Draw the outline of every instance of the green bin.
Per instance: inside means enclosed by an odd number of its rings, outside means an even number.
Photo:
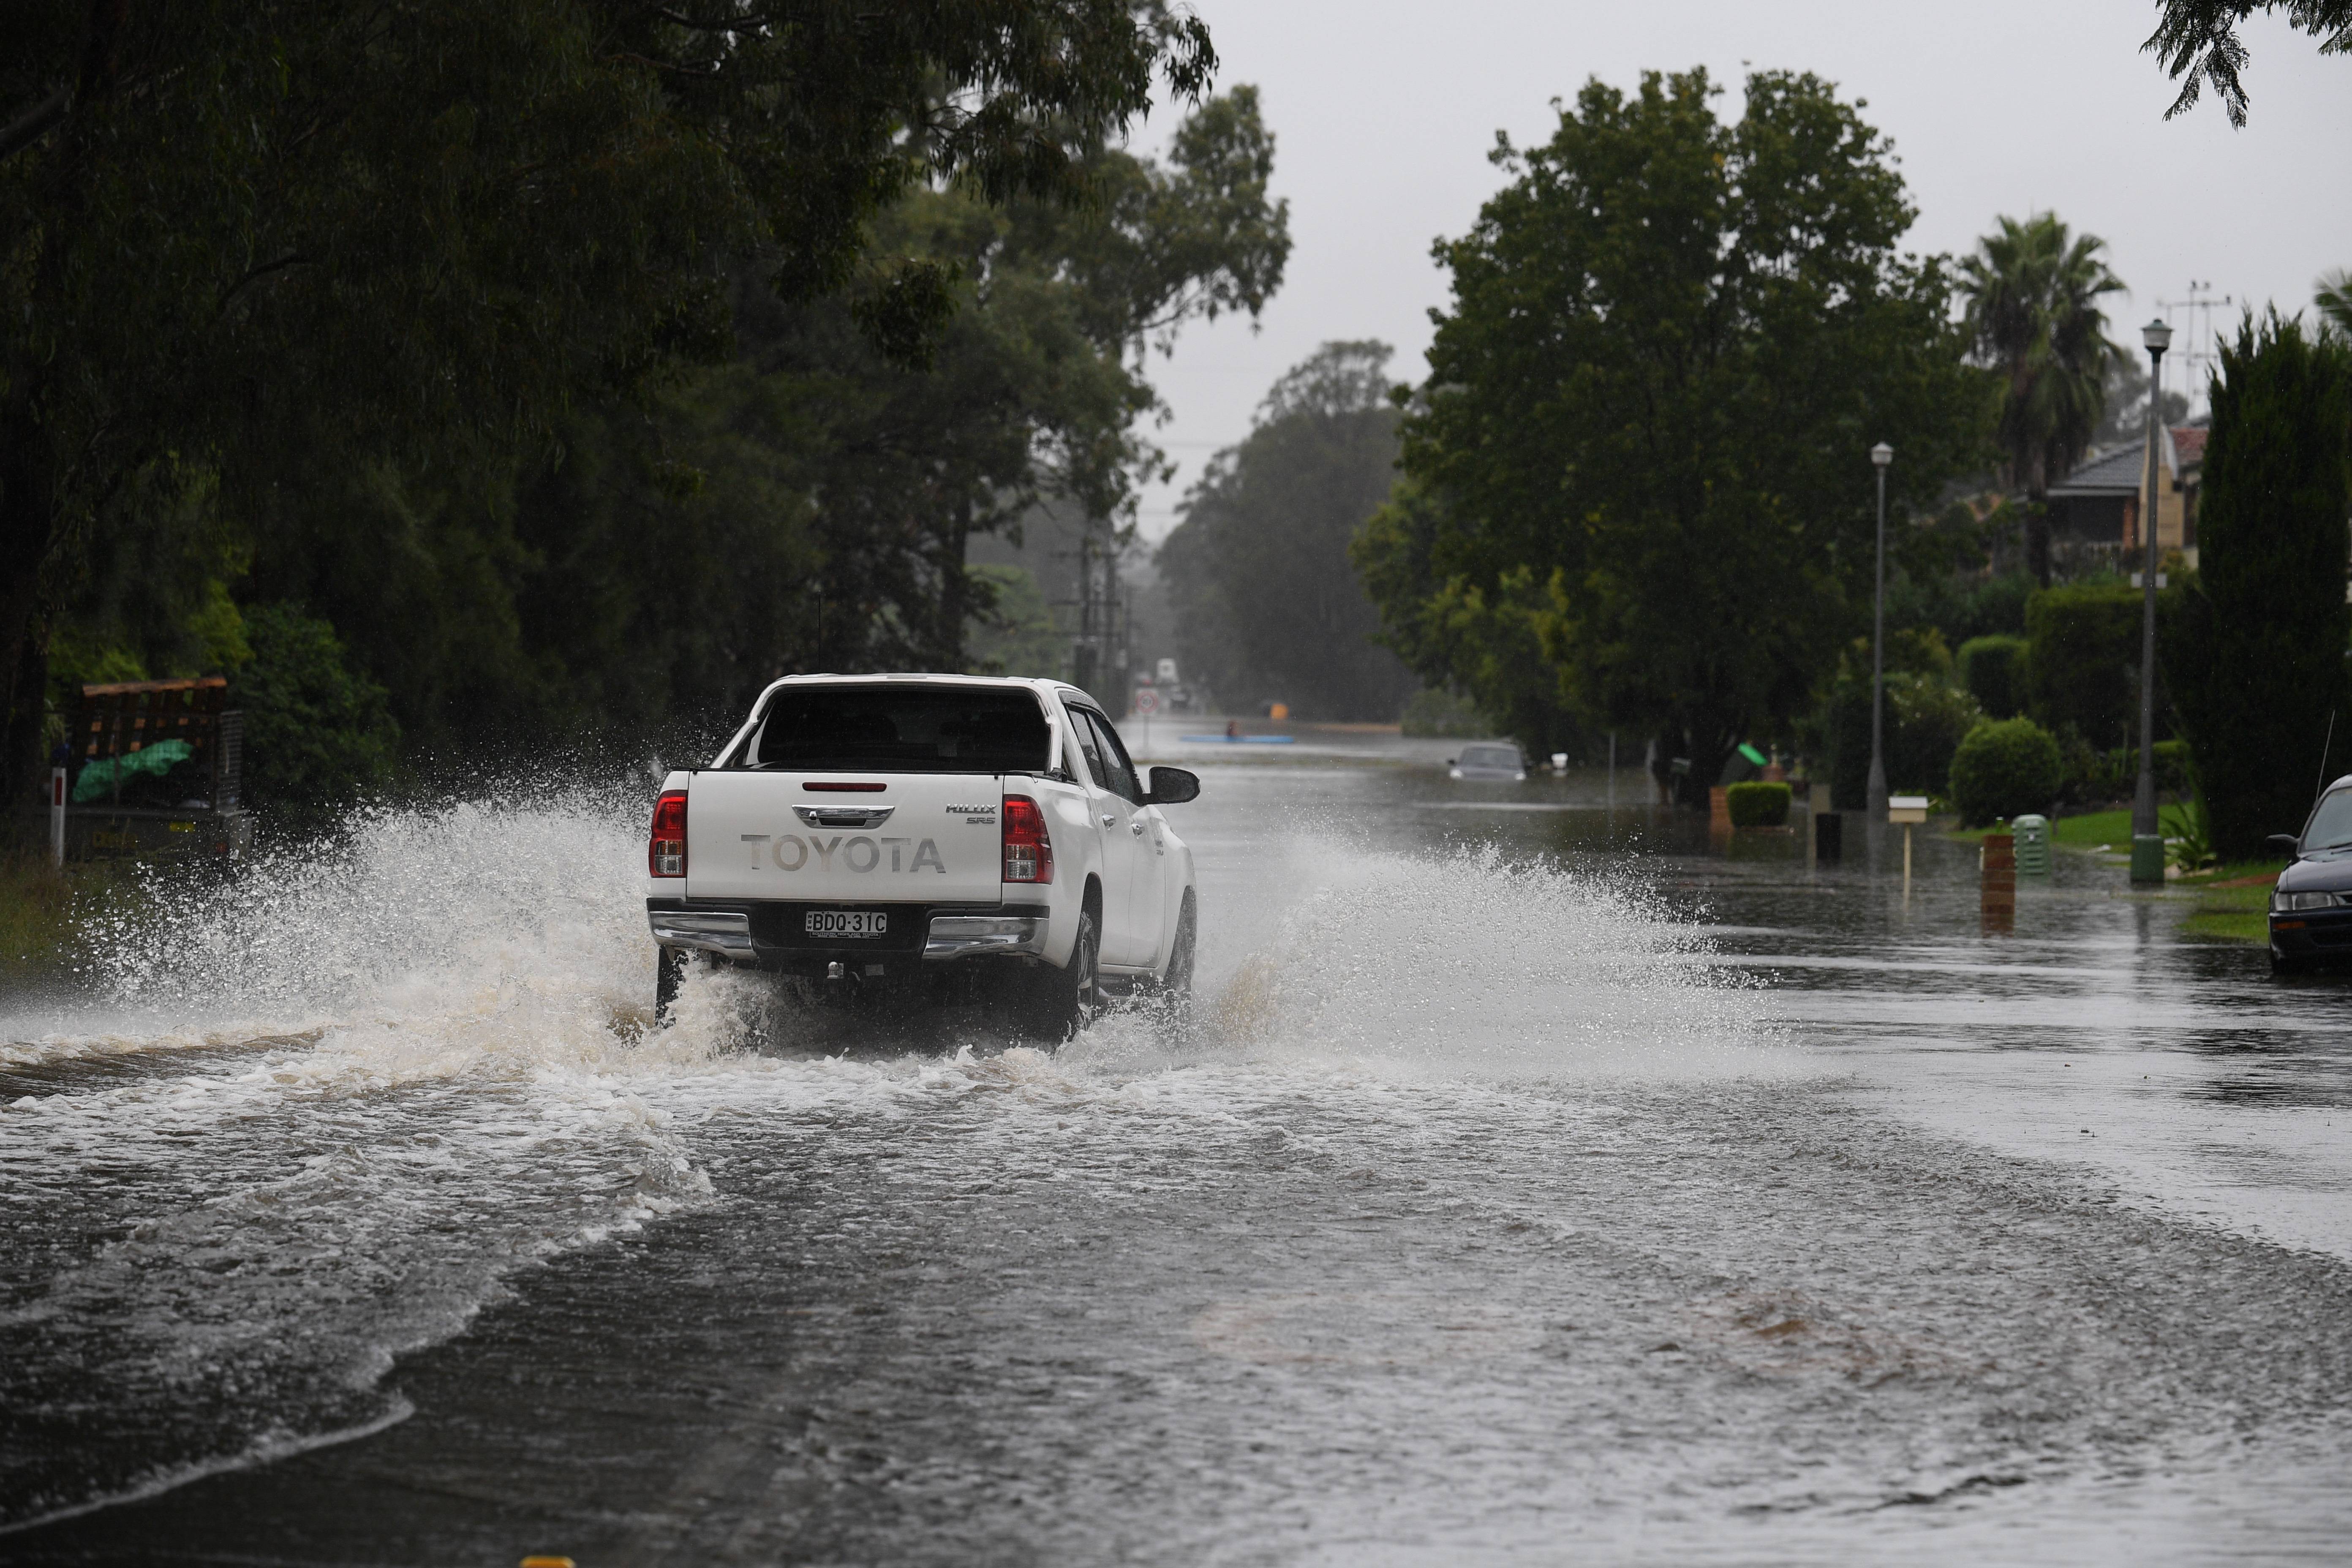
[[[2015,841],[2016,872],[2021,876],[2048,877],[2051,872],[2051,844],[2048,820],[2042,816],[2030,814],[2018,816],[2011,823]]]

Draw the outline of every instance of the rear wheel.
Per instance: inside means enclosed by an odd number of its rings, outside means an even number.
[[[1081,913],[1069,963],[1063,969],[1042,968],[1033,976],[1037,985],[1033,1010],[1033,1025],[1049,1044],[1058,1045],[1074,1037],[1091,1025],[1101,1010],[1101,993],[1098,971],[1098,947],[1093,914]]]

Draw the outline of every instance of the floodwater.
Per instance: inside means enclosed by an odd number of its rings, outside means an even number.
[[[1444,750],[1354,741],[1246,763],[1206,760],[1202,801],[1172,812],[1197,849],[1203,913],[1200,998],[1191,1020],[1131,1010],[1054,1057],[992,1037],[983,1019],[801,1016],[728,976],[695,981],[671,1029],[654,1031],[638,885],[645,790],[480,804],[365,823],[345,847],[172,896],[166,929],[125,932],[82,997],[17,997],[0,1016],[0,1554],[12,1562],[503,1563],[558,1552],[590,1568],[638,1563],[1308,1563],[2340,1561],[2352,1547],[2352,1075],[2338,981],[2273,982],[2258,952],[2179,940],[2179,905],[2124,896],[2119,871],[2070,857],[2000,934],[1982,929],[1970,847],[1922,838],[1907,896],[1893,843],[1809,868],[1794,835],[1708,845],[1703,824],[1606,801],[1601,778],[1470,786],[1424,764]]]

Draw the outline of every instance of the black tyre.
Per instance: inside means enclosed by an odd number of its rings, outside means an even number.
[[[657,950],[656,1000],[656,1023],[666,1024],[681,988],[690,954],[683,950],[661,948]]]
[[[1194,892],[1189,889],[1184,893],[1171,955],[1161,984],[1166,994],[1181,1004],[1189,999],[1192,984],[1197,937],[1197,916]]]
[[[1094,917],[1088,912],[1081,914],[1068,964],[1062,969],[1042,968],[1033,976],[1037,985],[1031,1014],[1034,1026],[1048,1044],[1057,1046],[1088,1028],[1101,1010],[1102,999],[1098,970],[1098,945]]]
[[[2285,956],[2273,950],[2270,952],[2271,971],[2274,976],[2293,975],[2307,973],[2310,968],[2309,961],[2303,958]]]

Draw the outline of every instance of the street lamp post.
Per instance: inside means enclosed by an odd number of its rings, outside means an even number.
[[[1871,762],[1868,775],[1866,810],[1870,822],[1882,820],[1887,808],[1888,788],[1884,759],[1883,731],[1884,616],[1885,539],[1885,475],[1894,455],[1893,448],[1883,441],[1871,448],[1870,457],[1875,469],[1877,505]]]
[[[2132,817],[2131,880],[2135,883],[2161,883],[2164,876],[2164,847],[2159,826],[2153,763],[2156,674],[2156,631],[2158,550],[2158,423],[2161,401],[2160,363],[2171,337],[2171,328],[2159,317],[2143,328],[2143,339],[2151,359],[2147,437],[2147,485],[2141,523],[2144,539],[2142,660],[2140,676],[2139,763]]]

